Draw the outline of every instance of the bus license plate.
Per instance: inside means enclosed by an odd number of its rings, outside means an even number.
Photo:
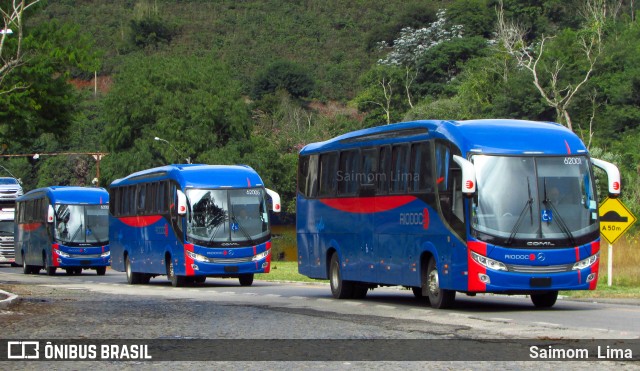
[[[530,286],[533,287],[551,287],[551,279],[550,277],[547,277],[543,278],[531,278],[530,281]]]

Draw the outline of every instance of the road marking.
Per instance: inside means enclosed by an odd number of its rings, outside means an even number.
[[[424,309],[413,308],[409,311],[418,312],[422,314],[428,314],[432,312],[432,310]]]
[[[510,322],[514,320],[509,318],[505,318],[493,317],[495,318],[490,318],[487,320],[498,322]]]
[[[292,296],[288,298],[290,299],[299,300],[303,300],[307,299],[306,297],[298,296]]]
[[[363,304],[362,302],[350,301],[346,301],[342,304],[346,305],[355,306],[359,306]],[[327,300],[329,301],[329,299],[324,299]]]
[[[237,292],[220,292],[220,294],[233,295],[237,294],[235,293]]]
[[[392,310],[397,308],[395,306],[381,305],[375,305],[376,308]]]
[[[533,322],[533,324],[544,326],[561,327],[562,327],[562,325],[553,323],[541,322]]]
[[[278,294],[267,294],[262,296],[271,297],[282,297],[282,295]]]

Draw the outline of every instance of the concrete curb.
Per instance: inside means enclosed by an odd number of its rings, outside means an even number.
[[[3,309],[7,307],[13,303],[17,298],[18,300],[18,296],[12,293],[7,292],[2,290],[0,290],[0,297],[4,297],[0,302],[0,309]]]

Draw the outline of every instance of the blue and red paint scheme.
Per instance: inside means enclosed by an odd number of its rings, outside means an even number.
[[[85,269],[96,269],[100,274],[104,274],[105,269],[110,265],[110,248],[108,239],[92,242],[75,243],[58,239],[54,229],[57,223],[61,222],[55,212],[51,213],[48,209],[54,210],[58,206],[74,206],[78,207],[95,206],[101,206],[108,207],[109,197],[108,192],[102,188],[67,186],[53,186],[32,190],[16,200],[18,205],[16,210],[17,218],[22,212],[18,208],[25,208],[26,201],[41,200],[48,207],[39,209],[37,214],[32,216],[33,220],[20,222],[16,219],[15,228],[15,242],[16,264],[25,265],[35,272],[41,268],[49,267],[65,269],[69,271]],[[108,226],[108,216],[105,211],[103,220],[96,220],[105,231]]]
[[[438,191],[432,192],[436,202],[421,193],[393,195],[386,192],[356,196],[307,197],[299,189],[297,197],[297,228],[299,273],[313,278],[324,279],[331,278],[329,266],[332,254],[338,253],[341,280],[373,286],[380,285],[396,285],[419,288],[424,284],[424,258],[433,258],[436,262],[440,288],[471,294],[485,292],[511,294],[521,293],[530,294],[561,290],[592,290],[596,288],[599,267],[600,229],[579,239],[575,246],[568,243],[569,238],[559,239],[552,246],[534,243],[543,239],[529,238],[530,244],[501,244],[474,232],[471,223],[471,206],[475,192],[463,196],[464,226],[456,230],[445,218],[438,203]],[[559,157],[566,156],[582,156],[588,160],[588,151],[579,138],[568,129],[555,123],[508,120],[475,120],[471,121],[419,121],[388,125],[349,133],[324,142],[310,144],[300,151],[300,157],[357,149],[379,148],[391,145],[424,141],[440,141],[448,144],[454,153],[469,162],[474,155]],[[621,187],[614,171],[608,182],[611,196]],[[502,265],[505,269],[479,263],[478,259],[487,262],[486,258]],[[467,180],[461,187],[475,188],[474,180]],[[443,179],[434,173],[434,190]],[[402,132],[412,133],[403,137]]]
[[[109,186],[112,193],[116,188],[143,185],[148,183],[169,181],[173,187],[170,196],[170,205],[166,212],[150,215],[132,215],[126,216],[110,215],[110,234],[112,250],[112,269],[119,271],[126,271],[125,261],[128,257],[132,272],[152,277],[168,274],[168,262],[173,262],[173,275],[188,278],[223,277],[236,277],[270,272],[271,262],[271,250],[270,233],[255,243],[251,240],[236,243],[203,245],[193,242],[186,233],[187,227],[186,214],[188,206],[177,204],[175,191],[185,193],[190,189],[211,190],[223,190],[244,189],[261,191],[265,189],[262,180],[252,168],[243,165],[227,166],[190,164],[186,165],[170,165],[141,171],[115,181]],[[279,200],[272,206],[280,210]]]

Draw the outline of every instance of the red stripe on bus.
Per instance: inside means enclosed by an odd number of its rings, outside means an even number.
[[[468,241],[468,291],[473,292],[486,292],[486,284],[480,281],[479,274],[486,274],[486,268],[482,266],[474,260],[471,255],[471,250],[483,256],[487,257],[487,244],[482,242],[474,241]]]
[[[135,227],[146,227],[151,225],[155,223],[163,217],[159,215],[154,215],[152,216],[140,216],[122,217],[118,219],[128,226]]]
[[[342,211],[354,213],[371,213],[388,211],[403,206],[417,199],[413,196],[380,196],[378,197],[362,197],[340,198],[333,198],[321,199],[320,202],[332,208]]]
[[[26,232],[31,232],[36,230],[43,224],[41,223],[29,223],[25,224],[20,224],[19,226]]]

